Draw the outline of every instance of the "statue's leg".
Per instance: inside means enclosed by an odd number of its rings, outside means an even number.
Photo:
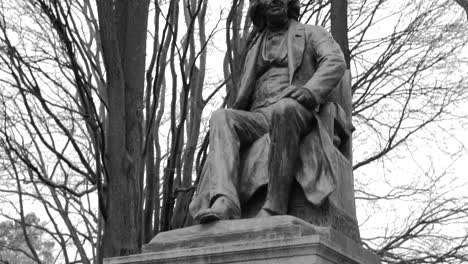
[[[270,125],[270,131],[271,145],[268,168],[269,178],[267,194],[265,203],[259,216],[267,214],[287,214],[291,185],[296,171],[299,152],[299,145],[300,141],[305,134],[310,131],[312,116],[312,112],[293,99],[285,98],[270,106],[265,109],[266,116],[268,117]]]
[[[236,218],[236,214],[240,214],[240,204],[237,191],[239,163],[240,158],[239,151],[241,146],[250,144],[263,135],[268,132],[268,122],[263,114],[256,112],[251,112],[229,109],[221,109],[213,113],[210,120],[210,137],[209,158],[205,166],[209,166],[209,169],[204,170],[203,178],[196,197],[190,207],[193,216],[201,222],[207,222],[222,219]]]

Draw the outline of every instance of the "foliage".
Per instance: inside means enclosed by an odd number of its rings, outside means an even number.
[[[24,223],[13,221],[6,221],[0,222],[0,262],[3,263],[25,263],[23,264],[35,263],[34,259],[28,245],[29,243],[36,250],[42,263],[54,263],[54,258],[53,253],[54,243],[46,238],[45,233],[41,228],[45,227],[45,223],[40,223],[40,219],[33,213],[27,214],[24,219]],[[25,230],[22,226],[26,226]]]

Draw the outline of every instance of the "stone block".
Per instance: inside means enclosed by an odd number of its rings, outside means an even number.
[[[173,263],[177,264],[220,263],[242,263],[263,264],[277,263],[287,264],[291,263],[298,264],[304,263],[311,264],[376,264],[380,263],[378,257],[365,249],[353,240],[330,227],[318,227],[292,216],[275,216],[266,218],[257,218],[215,222],[210,224],[193,226],[181,229],[160,233],[145,247],[142,254],[105,259],[104,264],[127,264],[131,263],[148,264]]]

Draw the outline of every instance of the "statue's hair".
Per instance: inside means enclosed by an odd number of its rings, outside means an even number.
[[[265,19],[264,14],[259,10],[263,10],[263,8],[259,8],[261,4],[260,1],[262,0],[251,0],[250,3],[248,14],[252,21],[255,27],[259,29],[263,29],[265,25]],[[299,0],[289,0],[288,3],[288,17],[297,21],[299,17],[300,13],[300,4]]]

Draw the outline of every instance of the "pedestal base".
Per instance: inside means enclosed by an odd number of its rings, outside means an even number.
[[[162,233],[156,236],[144,249],[144,254],[105,259],[104,264],[143,263],[147,264],[166,263],[189,264],[214,263],[253,263],[258,264],[262,263],[295,264],[332,264],[336,263],[345,264],[380,264],[378,257],[363,248],[353,240],[330,228],[316,227],[306,222],[291,216],[275,216],[275,217],[226,221],[219,221],[211,224],[194,226]]]

